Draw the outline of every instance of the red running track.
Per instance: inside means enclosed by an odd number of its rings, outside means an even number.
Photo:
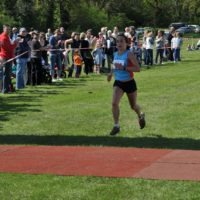
[[[0,145],[0,172],[5,173],[41,174],[48,174],[72,176],[88,176],[109,177],[132,178],[157,179],[172,180],[191,180],[200,181],[200,151],[184,150],[147,149],[139,148],[129,148],[107,147],[91,147],[69,146],[18,146]]]

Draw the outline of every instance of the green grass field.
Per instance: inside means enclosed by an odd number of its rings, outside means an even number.
[[[99,75],[90,75],[87,77],[83,74],[80,79],[67,79],[63,82],[50,85],[44,85],[33,87],[29,86],[24,90],[19,91],[15,94],[9,95],[0,95],[0,144],[25,145],[71,145],[94,146],[114,146],[133,147],[156,148],[179,149],[189,149],[200,150],[200,51],[196,51],[186,52],[184,47],[182,53],[182,62],[176,64],[172,63],[167,63],[161,66],[154,66],[150,69],[142,69],[140,73],[135,74],[135,78],[138,86],[138,102],[146,114],[147,126],[144,130],[140,130],[138,124],[136,114],[130,110],[126,96],[124,96],[121,102],[121,114],[120,119],[121,131],[119,136],[115,137],[110,137],[109,132],[113,125],[111,110],[112,84],[107,82],[105,74]],[[72,177],[36,175],[6,174],[0,173],[0,200],[91,200],[95,199],[102,200],[155,200],[159,199],[166,200],[186,200],[200,199],[200,182],[184,181],[164,181],[133,179],[101,178],[95,177]]]

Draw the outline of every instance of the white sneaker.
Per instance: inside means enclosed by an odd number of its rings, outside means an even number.
[[[59,81],[63,81],[63,79],[61,78],[56,79]]]
[[[52,82],[56,82],[57,80],[53,78],[52,81]]]

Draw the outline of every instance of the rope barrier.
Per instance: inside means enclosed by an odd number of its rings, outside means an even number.
[[[33,52],[44,51],[53,52],[55,51],[60,52],[64,52],[68,53],[68,52],[76,49],[83,50],[94,50],[91,48],[72,48],[60,49],[62,48],[58,49],[51,49],[47,47],[48,48],[45,48],[41,50],[34,50],[23,52],[23,53],[16,56],[10,59],[5,61],[6,62],[0,63],[0,67],[1,67],[6,64],[6,63],[11,62],[16,59],[27,53]],[[183,38],[183,40],[189,42],[187,41],[192,40],[192,44],[194,44],[193,41],[194,43],[193,39],[198,40],[200,39],[200,38],[194,38],[190,37],[192,38]],[[162,48],[158,48],[154,47],[157,49],[162,49],[166,50],[168,49],[172,49],[172,47],[170,46],[166,46]],[[142,47],[142,43],[140,43],[136,46],[140,49],[141,49],[145,48],[144,49],[146,48]],[[112,46],[112,48],[116,48],[116,46]]]

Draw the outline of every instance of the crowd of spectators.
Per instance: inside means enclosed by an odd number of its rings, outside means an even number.
[[[87,75],[90,73],[94,73],[99,74],[106,69],[108,71],[111,69],[113,54],[116,50],[116,38],[119,32],[119,30],[117,26],[110,30],[106,27],[102,27],[98,34],[94,35],[92,28],[80,33],[73,31],[70,35],[66,33],[64,27],[59,27],[53,31],[49,28],[46,32],[42,32],[32,29],[29,31],[23,27],[19,29],[15,27],[11,28],[6,24],[3,32],[0,36],[0,88],[3,93],[11,92],[12,85],[11,80],[12,75],[16,77],[16,89],[23,89],[27,84],[34,85],[39,85],[48,82],[52,82],[63,81],[67,73],[68,78],[73,77],[79,78],[83,72]],[[156,34],[151,30],[145,30],[141,38],[138,34],[134,26],[126,27],[123,31],[129,42],[129,48],[135,55],[140,65],[149,68],[155,64],[161,65],[166,61],[170,61],[177,62],[181,61],[181,49],[183,40],[180,34],[172,27],[167,35],[160,29]],[[5,45],[4,36],[7,34],[11,42],[8,41],[10,50],[14,55],[5,56]],[[11,71],[16,68],[15,76]],[[197,48],[200,48],[200,40],[197,45]],[[155,57],[154,56],[154,51],[156,52]]]

